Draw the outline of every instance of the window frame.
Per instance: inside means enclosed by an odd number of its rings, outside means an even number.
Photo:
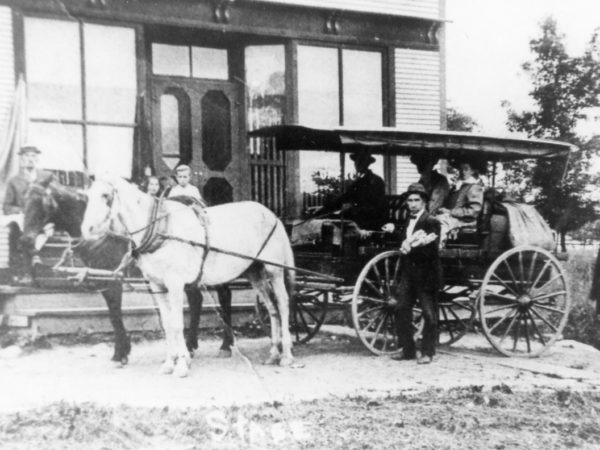
[[[25,23],[26,19],[41,19],[60,22],[76,23],[78,28],[81,83],[81,119],[58,119],[46,117],[28,117],[28,123],[60,124],[81,126],[83,142],[82,154],[84,170],[87,171],[89,159],[88,128],[92,126],[103,126],[125,128],[131,129],[135,140],[135,135],[139,132],[140,124],[138,114],[142,105],[138,105],[138,100],[145,89],[144,74],[146,70],[145,61],[140,62],[140,42],[144,41],[143,29],[140,25],[130,22],[89,19],[85,17],[78,16],[74,18],[70,17],[58,16],[54,14],[35,12],[21,12],[13,11],[13,24],[15,24],[15,70],[16,76],[23,75],[27,83],[28,75],[26,60],[26,30]],[[94,120],[88,119],[87,108],[86,75],[85,36],[84,28],[85,24],[124,28],[128,28],[133,31],[134,37],[136,93],[135,97],[136,101],[134,119],[129,123]],[[138,150],[135,145],[132,149],[132,176],[139,172],[142,164]]]

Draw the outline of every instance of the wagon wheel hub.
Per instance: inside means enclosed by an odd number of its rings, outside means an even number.
[[[533,302],[533,300],[530,295],[526,294],[520,296],[516,299],[520,307],[525,308],[529,307]]]
[[[395,297],[391,296],[387,298],[387,306],[390,308],[396,308],[399,303],[399,302]]]

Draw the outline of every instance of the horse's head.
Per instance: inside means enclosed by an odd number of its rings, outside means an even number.
[[[52,222],[59,231],[64,231],[75,237],[80,236],[80,227],[86,202],[86,195],[78,189],[60,185],[51,175],[32,184],[27,191],[24,209],[24,224],[21,242],[24,247],[31,249],[34,244],[36,237],[40,235],[46,226]]]
[[[57,202],[54,198],[50,185],[52,178],[48,178],[38,181],[30,185],[26,194],[24,209],[24,220],[23,233],[21,237],[21,245],[26,248],[32,248],[36,238],[42,231],[47,224],[53,222],[58,206]]]
[[[132,187],[125,180],[119,177],[110,177],[106,176],[93,182],[87,193],[88,201],[81,227],[81,233],[84,239],[96,239],[105,235],[109,232],[125,236],[128,232],[121,218],[121,208],[120,195],[126,195]]]

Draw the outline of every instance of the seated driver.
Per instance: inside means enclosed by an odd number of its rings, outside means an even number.
[[[367,152],[356,152],[349,157],[354,161],[357,177],[347,188],[345,192],[319,210],[317,214],[341,209],[344,218],[354,221],[361,229],[370,230],[378,230],[386,222],[387,212],[385,193],[385,184],[382,178],[371,171],[369,167],[376,159]]]

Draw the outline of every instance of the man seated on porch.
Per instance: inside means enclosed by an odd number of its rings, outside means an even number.
[[[19,151],[19,173],[8,180],[4,194],[3,209],[4,216],[0,218],[0,227],[9,234],[9,250],[11,257],[11,266],[17,274],[17,281],[26,284],[30,282],[31,256],[22,252],[18,244],[23,225],[23,211],[25,204],[27,191],[32,183],[44,180],[54,175],[38,169],[40,150],[34,146],[24,146]]]
[[[321,216],[325,213],[340,210],[344,219],[353,220],[361,229],[370,230],[379,230],[386,221],[387,215],[385,193],[385,184],[382,178],[371,171],[369,167],[376,159],[367,152],[357,152],[350,155],[354,163],[357,174],[356,178],[347,188],[344,193],[323,206],[316,214]]]

